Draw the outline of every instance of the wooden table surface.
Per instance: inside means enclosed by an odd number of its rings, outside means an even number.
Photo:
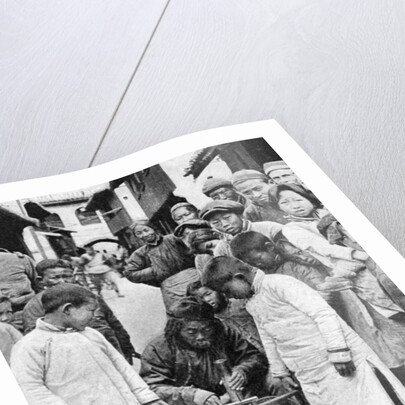
[[[405,116],[405,3],[400,0],[134,0],[2,0],[0,15],[0,107],[1,115],[0,182],[7,182],[73,171],[118,158],[169,138],[204,129],[265,119],[275,118],[331,178],[401,252],[405,254],[404,186]]]

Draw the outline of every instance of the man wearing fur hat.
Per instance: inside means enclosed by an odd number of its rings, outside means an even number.
[[[245,218],[253,222],[268,221],[277,222],[283,224],[288,222],[274,200],[271,192],[273,185],[269,183],[269,178],[264,174],[255,170],[241,170],[234,173],[232,177],[232,184],[239,193],[252,202],[246,208],[244,214]]]
[[[229,380],[230,388],[244,395],[260,395],[263,388],[264,380],[268,370],[268,364],[264,355],[252,345],[245,340],[236,332],[223,325],[214,315],[214,311],[211,306],[192,297],[187,297],[177,302],[171,310],[172,315],[167,324],[163,334],[148,344],[142,356],[141,376],[149,386],[159,397],[170,405],[218,405],[229,402],[229,398],[224,387],[221,383],[222,375],[214,363],[217,359],[226,359],[231,370],[231,376]]]

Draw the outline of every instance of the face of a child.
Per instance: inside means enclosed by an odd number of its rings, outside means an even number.
[[[218,292],[206,287],[200,287],[197,292],[198,297],[205,302],[214,308],[215,311],[219,310],[220,308],[221,310],[224,305],[224,300]]]
[[[225,294],[228,298],[241,299],[246,299],[250,298],[253,294],[250,283],[249,283],[243,278],[237,277],[233,277],[233,279],[223,284],[221,288],[221,292]]]
[[[65,317],[65,326],[70,327],[76,329],[80,331],[84,330],[85,328],[92,319],[97,308],[96,300],[92,300],[79,307],[75,307],[71,306],[69,310],[69,314]]]
[[[44,287],[49,288],[59,284],[68,283],[74,283],[73,269],[67,268],[55,267],[57,268],[50,268],[45,271],[42,279],[42,283]]]
[[[265,249],[261,250],[251,250],[245,259],[246,262],[251,265],[260,269],[267,270],[273,268],[276,263],[276,258],[277,254],[271,246],[269,246]]]
[[[194,348],[201,349],[207,349],[211,346],[214,330],[212,323],[208,320],[204,321],[184,320],[183,326],[180,332],[180,335],[185,342],[190,346]]]
[[[288,190],[284,190],[279,193],[279,197],[278,202],[279,208],[284,212],[290,215],[301,217],[306,217],[310,216],[314,210],[314,206],[309,200],[297,193],[293,191]]]
[[[209,193],[209,197],[213,199],[214,200],[226,200],[237,201],[238,199],[238,195],[233,188],[227,187],[220,187]]]
[[[172,215],[175,222],[180,225],[181,224],[188,220],[193,219],[198,219],[198,213],[186,207],[179,207],[174,211]]]
[[[270,179],[272,179],[275,184],[286,184],[290,183],[299,184],[301,183],[295,174],[291,169],[278,169],[280,170],[275,170],[270,172],[269,175]]]
[[[14,319],[14,315],[12,309],[11,303],[7,301],[0,303],[0,322],[6,323],[10,324]]]
[[[151,228],[147,226],[141,225],[137,225],[134,231],[136,237],[147,243],[150,242],[154,242],[156,239],[157,235],[155,231]]]
[[[243,222],[242,217],[232,212],[225,212],[219,213],[213,215],[208,221],[211,225],[213,227],[219,231],[225,233],[232,234],[230,235],[235,235],[241,232],[243,227]]]
[[[259,179],[251,179],[253,180],[248,180],[241,183],[236,186],[237,191],[238,191],[254,203],[260,205],[265,205],[270,203],[270,198],[269,192],[271,188],[271,185],[263,180]]]

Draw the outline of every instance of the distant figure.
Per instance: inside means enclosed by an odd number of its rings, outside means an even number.
[[[81,258],[84,262],[87,273],[90,275],[99,295],[101,293],[103,282],[111,283],[118,297],[124,297],[120,290],[119,283],[119,277],[111,267],[106,263],[108,259],[105,255],[99,252],[95,251],[94,246],[86,246],[86,253],[81,256]]]
[[[121,274],[124,267],[129,256],[128,251],[125,247],[120,244],[117,244],[117,249],[116,247],[115,254],[116,260],[120,270],[120,272]]]

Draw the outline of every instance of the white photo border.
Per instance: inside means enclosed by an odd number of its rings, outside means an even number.
[[[262,121],[217,128],[198,132],[178,137],[124,157],[98,166],[66,174],[4,184],[0,184],[0,202],[4,202],[88,188],[120,178],[160,163],[197,150],[216,145],[256,138],[263,138],[303,181],[351,234],[401,290],[405,292],[405,259],[400,254],[339,188],[326,175],[275,120]],[[0,375],[1,399],[12,399],[14,405],[28,405],[4,359],[0,353]]]

